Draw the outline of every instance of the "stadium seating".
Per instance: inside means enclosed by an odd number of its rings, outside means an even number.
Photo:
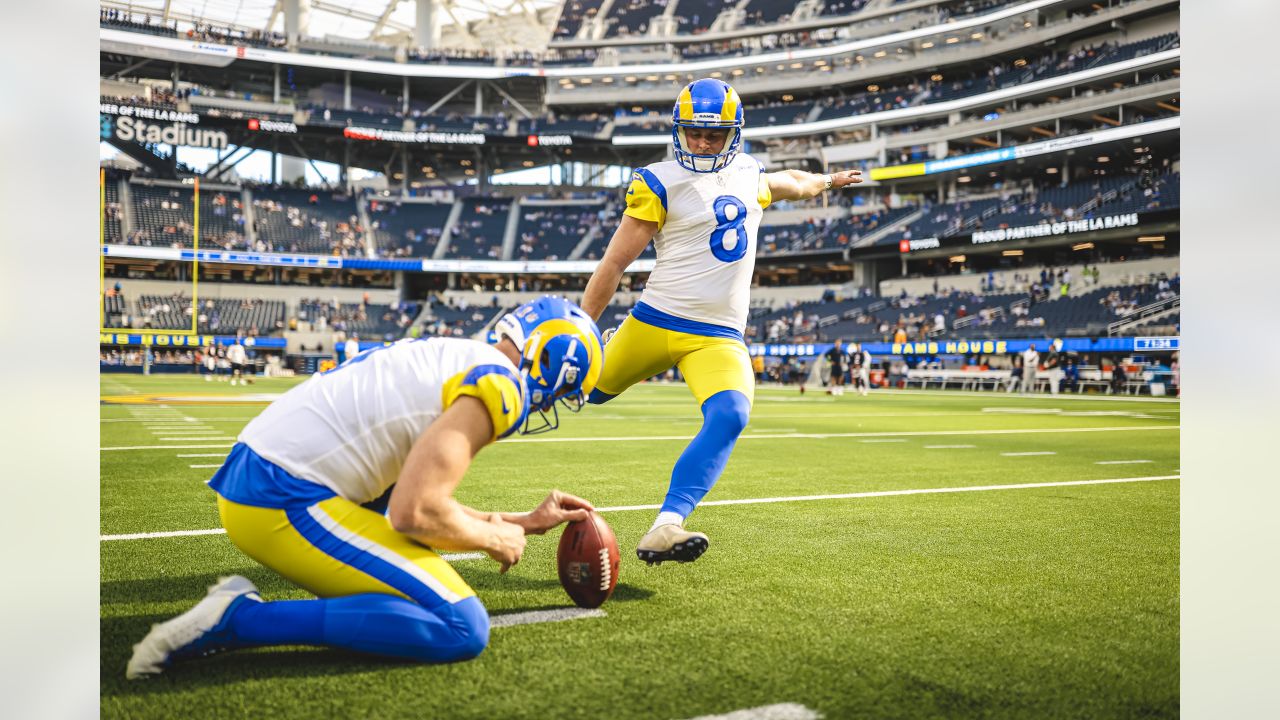
[[[822,227],[815,234],[805,237],[799,244],[792,247],[791,252],[840,249],[857,243],[863,236],[883,228],[916,211],[915,206],[905,206],[895,209],[855,214]]]
[[[621,215],[626,206],[620,197],[613,201],[606,203],[600,222],[601,230],[597,237],[584,251],[579,259],[586,260],[597,260],[601,258],[608,243],[621,220]],[[655,258],[655,250],[652,242],[641,253],[640,258]]]
[[[820,14],[826,16],[842,16],[855,14],[860,11],[868,4],[869,0],[826,0],[821,10]]]
[[[106,243],[121,243],[121,209],[118,185],[118,181],[112,177],[108,176],[105,181],[104,187],[105,191],[105,202],[103,224],[104,239]]]
[[[745,12],[744,23],[750,26],[756,26],[784,22],[789,18],[796,7],[797,3],[789,0],[750,0],[744,8]]]
[[[610,37],[642,35],[646,33],[652,20],[665,12],[669,2],[668,0],[615,0],[606,19],[606,37]]]
[[[602,202],[586,205],[578,203],[570,205],[522,205],[519,210],[520,220],[517,230],[513,259],[566,260],[589,230],[600,227],[602,213],[606,213],[606,204]]]
[[[504,198],[469,198],[463,201],[463,209],[452,231],[448,256],[452,258],[473,259],[500,259],[505,231],[512,200]]]
[[[554,40],[570,39],[576,36],[582,25],[595,17],[599,11],[604,0],[569,0],[563,4],[560,17],[553,35]]]
[[[193,189],[157,186],[134,183],[130,187],[132,202],[134,230],[126,243],[136,245],[170,247],[192,247],[194,243]],[[220,247],[224,249],[247,249],[242,203],[239,191],[203,190],[200,199],[200,242],[203,247]]]
[[[368,207],[370,229],[375,241],[378,255],[385,256],[431,257],[439,241],[452,207],[452,203],[404,203],[382,200],[369,200]]]
[[[200,333],[266,335],[280,331],[284,328],[285,304],[281,301],[247,299],[207,299],[200,301],[197,329]],[[136,328],[184,330],[191,328],[191,297],[179,294],[170,296],[142,295],[138,301],[132,326]]]
[[[814,119],[821,120],[858,115],[957,99],[1125,60],[1178,46],[1179,34],[1171,33],[1122,45],[1107,45],[1068,53],[1054,52],[1034,58],[1008,61],[990,66],[980,75],[933,80],[925,77],[897,86],[846,94],[837,89],[835,96],[819,102],[804,100],[785,103],[749,104],[744,108],[747,127],[784,125],[807,121],[816,104],[822,108]],[[615,135],[649,134],[669,129],[669,109],[653,108],[653,122],[641,124],[620,124]]]
[[[1135,284],[1096,288],[1080,294],[1065,296],[1055,295],[1056,289],[1046,289],[1037,298],[1026,292],[987,294],[952,292],[923,296],[876,297],[791,304],[784,308],[752,314],[746,335],[749,342],[828,342],[838,339],[857,342],[889,342],[900,325],[910,341],[935,338],[934,321],[936,314],[943,314],[946,330],[939,335],[950,338],[981,339],[1106,335],[1108,325],[1157,300],[1163,294],[1150,277]],[[1176,276],[1163,293],[1164,298],[1177,295],[1179,283]],[[1178,321],[1161,318],[1157,324],[1168,325]]]
[[[474,305],[463,302],[446,303],[432,300],[421,321],[427,335],[437,336],[472,337],[483,330],[500,315],[513,308],[502,305]]]
[[[275,189],[263,188],[253,191],[254,212],[258,239],[267,247],[277,251],[348,255],[363,255],[363,234],[359,225],[355,201],[349,195],[321,190],[301,189]]]
[[[738,4],[738,0],[672,0],[677,2],[675,13],[678,28],[677,33],[687,35],[697,34],[707,31],[722,11],[733,8]]]
[[[401,338],[411,325],[419,310],[418,303],[401,303],[397,306],[367,303],[337,303],[320,300],[302,300],[298,306],[298,319],[312,324],[313,329],[322,328],[345,332],[349,335],[356,335],[365,340],[389,340]]]
[[[559,117],[553,116],[532,119],[522,118],[518,120],[517,127],[519,134],[566,134],[587,137],[601,137],[609,120],[605,117],[593,112],[575,117]]]
[[[889,233],[877,244],[888,245],[896,244],[904,237],[914,238],[944,237],[973,231],[1032,225],[1069,219],[1177,208],[1179,204],[1179,173],[1172,172],[1147,180],[1124,174],[1076,182],[1063,186],[1053,186],[1010,195],[1004,198],[968,199],[926,207],[924,215],[902,232]]]

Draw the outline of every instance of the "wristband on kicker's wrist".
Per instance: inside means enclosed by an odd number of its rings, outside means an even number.
[[[829,190],[833,187],[834,179],[833,175],[829,174],[824,176],[825,190]]]

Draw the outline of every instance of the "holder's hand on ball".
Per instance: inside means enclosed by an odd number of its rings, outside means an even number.
[[[525,532],[529,534],[541,534],[565,522],[573,522],[587,519],[588,513],[595,509],[591,503],[583,499],[554,489],[540,505],[524,517]]]

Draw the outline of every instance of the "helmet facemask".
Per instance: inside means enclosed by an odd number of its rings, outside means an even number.
[[[542,343],[539,334],[535,333],[526,344],[520,370],[529,392],[529,411],[521,434],[538,434],[559,428],[558,405],[562,405],[570,412],[579,412],[587,402],[583,387],[590,351],[576,338],[560,335]],[[538,358],[529,357],[538,352]]]
[[[702,123],[675,123],[672,132],[675,157],[681,166],[694,172],[705,173],[716,172],[728,166],[733,161],[740,149],[741,141],[741,129],[734,125]],[[727,137],[719,154],[698,154],[687,150],[689,143],[685,136],[685,129],[690,127],[727,130]]]

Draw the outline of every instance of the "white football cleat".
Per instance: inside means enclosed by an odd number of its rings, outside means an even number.
[[[648,532],[638,544],[636,552],[639,559],[649,564],[659,564],[670,559],[678,562],[692,562],[702,555],[709,547],[709,539],[704,533],[690,532],[676,524],[664,524]]]
[[[207,596],[188,611],[168,621],[154,625],[142,641],[134,646],[134,652],[127,666],[126,676],[129,680],[161,673],[175,660],[212,654],[225,649],[230,638],[226,622],[233,608],[242,602],[261,602],[255,584],[241,576],[231,576],[220,579],[218,583],[210,587]]]

